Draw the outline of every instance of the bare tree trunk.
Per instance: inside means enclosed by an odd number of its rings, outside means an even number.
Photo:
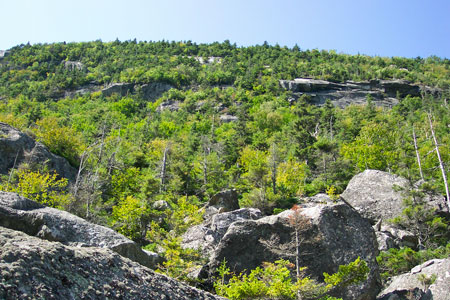
[[[423,174],[421,162],[420,155],[418,149],[414,126],[412,127],[413,131],[412,132],[413,136],[414,144],[416,155],[417,160],[419,168],[420,175],[422,180],[424,180],[424,176]]]
[[[163,153],[163,157],[162,162],[160,174],[160,193],[164,191],[164,187],[166,183],[165,180],[166,176],[167,160],[168,152],[170,148],[170,144],[168,143],[165,148]]]
[[[18,149],[14,162],[13,167],[11,168],[7,184],[7,188],[9,191],[9,186],[11,182],[13,171],[14,170],[16,166],[17,160],[19,154],[19,150]]]
[[[431,115],[432,114],[428,113],[428,117],[430,125],[430,127],[433,139],[434,140],[436,153],[439,161],[439,166],[441,170],[445,188],[446,192],[446,203],[448,211],[450,211],[450,197],[449,188],[446,176],[444,165],[440,154],[439,147],[435,134],[432,123]]]

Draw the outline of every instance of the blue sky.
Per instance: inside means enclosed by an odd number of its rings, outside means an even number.
[[[7,49],[22,43],[39,43],[101,40],[105,41],[134,39],[141,40],[191,40],[198,43],[229,40],[240,46],[261,44],[265,41],[274,44],[291,47],[297,43],[301,49],[318,49],[335,50],[339,53],[360,54],[387,56],[426,57],[433,55],[450,58],[450,0],[444,0],[291,0],[229,0],[225,1],[213,0],[125,0],[79,0],[75,1],[55,0],[0,0],[1,18],[0,49]]]

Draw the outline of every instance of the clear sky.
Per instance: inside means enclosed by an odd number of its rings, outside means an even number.
[[[105,41],[134,39],[147,41],[168,40],[184,41],[189,40],[199,43],[229,40],[240,46],[260,44],[266,41],[273,45],[277,43],[281,46],[291,46],[298,44],[301,49],[318,49],[335,50],[340,53],[376,55],[385,56],[427,57],[433,55],[450,58],[450,0],[254,0],[72,0],[0,0],[0,49],[7,49],[22,43],[41,43],[101,40]]]

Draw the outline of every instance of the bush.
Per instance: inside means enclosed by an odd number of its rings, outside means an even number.
[[[225,259],[217,271],[219,275],[214,285],[217,294],[232,299],[252,299],[256,298],[269,299],[307,299],[311,298],[316,299],[326,300],[338,299],[327,295],[336,288],[351,285],[366,280],[369,269],[366,263],[358,258],[353,262],[339,267],[338,273],[330,275],[324,272],[325,283],[320,283],[306,276],[301,276],[294,282],[290,269],[294,269],[295,265],[286,260],[279,260],[274,263],[264,263],[263,268],[259,267],[253,270],[248,274],[244,272],[238,275],[232,274],[226,264]],[[231,274],[231,277],[226,284],[226,280]],[[306,268],[301,268],[303,273]]]
[[[8,182],[10,181],[0,183],[0,190],[11,192],[16,192],[22,196],[48,206],[61,209],[67,205],[72,201],[71,196],[67,194],[66,189],[68,182],[67,178],[58,179],[58,174],[38,171],[33,171],[22,169],[15,173],[15,177],[13,183]]]
[[[441,247],[434,249],[423,250],[419,251],[415,251],[410,248],[406,247],[401,249],[392,248],[386,251],[381,252],[377,258],[377,261],[380,267],[381,275],[382,279],[385,280],[393,276],[408,272],[414,267],[418,265],[423,263],[428,260],[438,258],[447,258],[450,254],[450,242],[445,247]]]

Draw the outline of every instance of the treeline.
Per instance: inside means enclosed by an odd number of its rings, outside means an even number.
[[[349,80],[357,81],[375,79],[404,79],[414,82],[447,89],[450,85],[449,72],[450,60],[436,57],[410,59],[398,57],[393,58],[338,54],[334,51],[302,50],[297,46],[290,48],[264,44],[259,46],[239,47],[229,42],[206,44],[197,44],[190,42],[138,42],[132,41],[104,43],[100,41],[81,43],[69,43],[22,45],[10,49],[10,53],[1,63],[0,94],[12,97],[22,95],[42,101],[48,98],[59,97],[62,90],[75,89],[89,83],[105,84],[115,82],[147,83],[156,81],[169,83],[177,87],[195,85],[231,85],[250,90],[257,90],[270,82],[276,85],[277,80],[310,77],[338,82]],[[80,62],[79,67],[68,67],[67,62]],[[217,58],[218,63],[205,63],[212,57]]]

